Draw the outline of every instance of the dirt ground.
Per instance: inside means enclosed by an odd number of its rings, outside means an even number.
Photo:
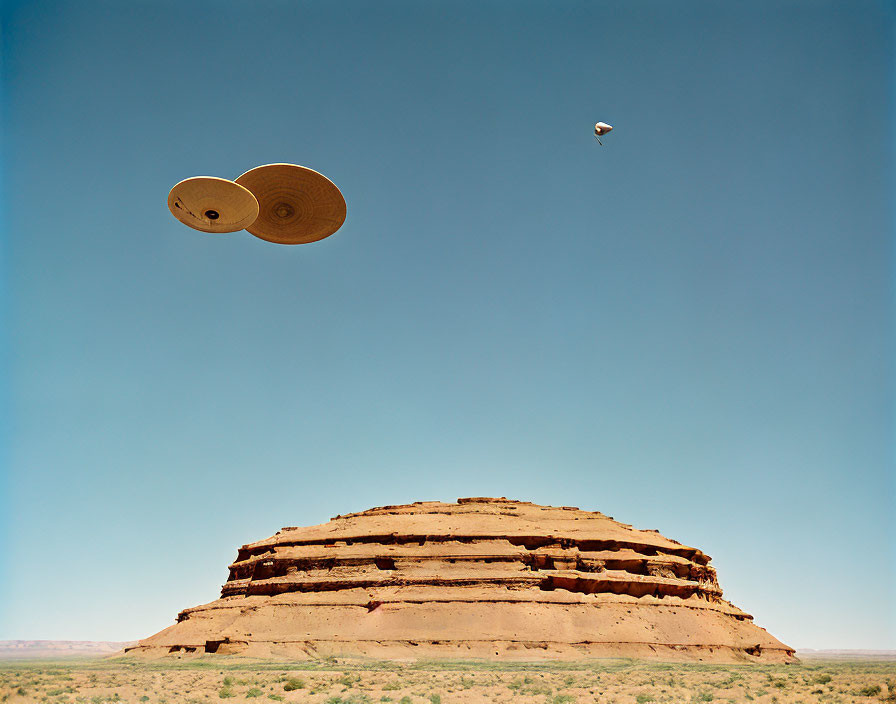
[[[509,664],[465,662],[393,663],[372,662],[264,663],[241,662],[208,655],[192,661],[138,662],[120,660],[0,661],[0,703],[38,702],[53,704],[120,702],[158,704],[221,702],[301,702],[309,704],[459,704],[486,702],[500,704],[643,704],[650,702],[743,702],[791,704],[896,702],[896,662],[856,662],[806,661],[792,665],[726,665],[674,664],[637,661],[604,661],[585,663]]]

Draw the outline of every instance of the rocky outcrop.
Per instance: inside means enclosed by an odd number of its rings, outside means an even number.
[[[134,655],[224,653],[266,657],[372,656],[381,658],[466,657],[527,660],[632,657],[717,661],[790,661],[794,651],[751,622],[753,617],[724,600],[708,555],[651,531],[638,530],[597,512],[492,498],[466,498],[452,504],[428,502],[378,508],[334,518],[326,524],[306,528],[286,527],[269,539],[241,546],[219,600],[180,612],[176,624],[128,649]]]

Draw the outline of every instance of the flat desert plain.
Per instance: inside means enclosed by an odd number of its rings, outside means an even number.
[[[460,704],[487,702],[498,704],[643,704],[649,702],[752,702],[758,704],[783,704],[896,702],[896,661],[857,661],[807,660],[788,665],[712,665],[650,662],[629,660],[547,664],[456,662],[387,663],[331,660],[313,663],[242,662],[219,656],[205,656],[193,660],[137,662],[123,659],[0,661],[0,701],[12,704],[22,702],[102,704],[108,702],[160,704],[222,702],[300,702],[311,704]]]

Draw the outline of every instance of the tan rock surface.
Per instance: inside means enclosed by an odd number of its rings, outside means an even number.
[[[274,537],[241,547],[219,600],[180,612],[177,623],[128,650],[135,655],[226,653],[257,657],[366,656],[380,658],[477,658],[531,660],[612,657],[646,657],[682,660],[787,662],[795,651],[752,623],[752,617],[724,600],[708,555],[651,531],[636,530],[600,513],[493,498],[468,498],[453,504],[429,502],[383,507],[337,517],[320,526],[281,529]]]

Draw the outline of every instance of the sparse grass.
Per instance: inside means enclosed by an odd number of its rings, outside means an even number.
[[[108,660],[28,663],[18,662],[0,663],[0,701],[4,704],[113,704],[117,702],[159,704],[206,704],[222,699],[263,700],[304,704],[464,704],[487,702],[502,704],[676,704],[708,702],[732,704],[850,704],[866,701],[896,703],[896,665],[891,662],[810,662],[787,665],[717,665],[702,663],[656,663],[628,660],[551,663],[498,663],[478,661],[396,662],[329,660],[302,662],[253,662],[218,656],[197,656],[194,660],[158,661]]]
[[[287,680],[283,687],[285,691],[292,691],[305,688],[305,681],[300,678],[295,677],[287,679]]]

